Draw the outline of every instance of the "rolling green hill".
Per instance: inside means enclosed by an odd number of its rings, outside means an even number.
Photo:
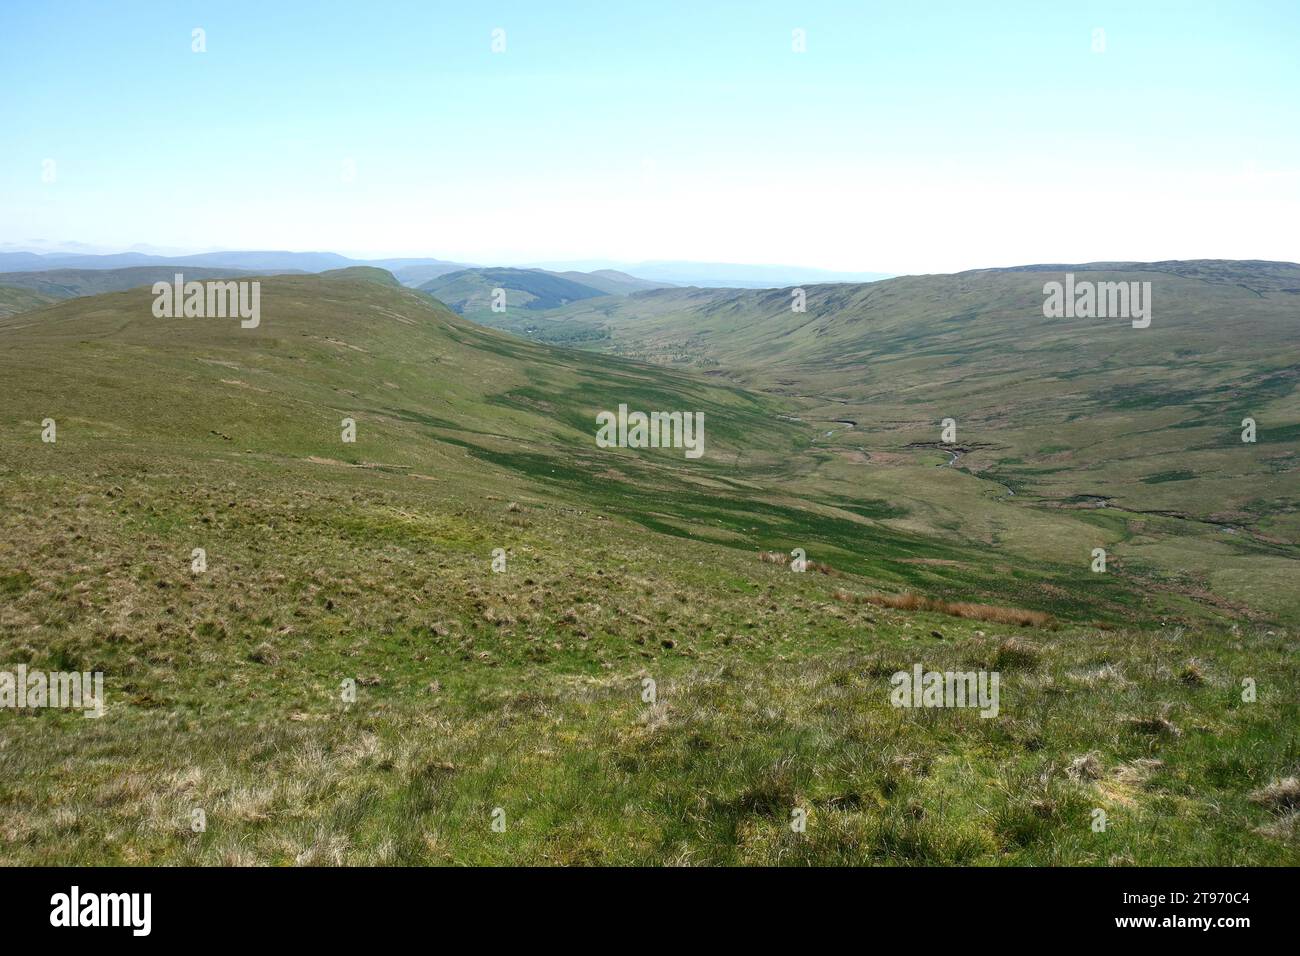
[[[0,862],[109,864],[566,863],[1296,863],[1283,781],[1293,772],[1300,676],[1295,637],[1260,605],[1220,607],[1214,595],[1121,558],[1105,576],[1087,572],[1087,550],[1113,532],[1099,511],[1022,507],[921,449],[884,462],[808,418],[808,398],[792,385],[749,389],[718,375],[545,346],[482,327],[378,274],[347,269],[336,275],[263,278],[260,321],[153,318],[147,287],[64,301],[0,322],[0,661],[33,669],[103,671],[107,701],[98,720],[60,709],[0,710]],[[988,720],[969,710],[902,711],[889,704],[889,675],[914,665],[1001,672],[1001,717]],[[598,449],[594,415],[619,406],[705,413],[707,454],[693,461],[674,448]],[[1145,534],[1181,548],[1186,542],[1153,518]],[[783,558],[797,547],[815,563],[799,574]],[[1258,701],[1239,702],[1243,675],[1259,683]],[[1092,833],[1092,808],[1105,807],[1113,825]],[[792,809],[808,812],[807,834],[791,832]]]
[[[622,399],[692,406],[718,418],[711,437],[735,453],[758,454],[765,446],[789,450],[797,431],[790,426],[770,441],[740,444],[743,427],[764,421],[772,412],[772,401],[687,376],[669,376],[614,358],[579,372],[570,353],[517,343],[505,335],[483,330],[415,292],[403,289],[383,270],[353,268],[313,277],[262,279],[262,321],[257,329],[241,329],[232,320],[155,319],[146,288],[45,309],[38,330],[24,322],[4,331],[13,383],[42,376],[48,384],[31,383],[31,397],[22,404],[32,415],[56,399],[70,413],[88,415],[132,397],[112,391],[156,368],[159,380],[142,396],[138,417],[125,412],[134,425],[159,421],[158,440],[170,443],[193,441],[219,448],[209,426],[232,420],[205,410],[229,404],[217,400],[230,389],[253,431],[243,441],[254,444],[258,422],[270,421],[266,437],[285,453],[301,445],[315,425],[287,414],[297,404],[307,401],[343,407],[337,393],[358,399],[349,407],[379,416],[381,435],[395,430],[391,451],[401,460],[420,450],[403,429],[443,422],[451,432],[584,447],[591,444],[595,412]],[[96,380],[78,385],[74,378],[85,365],[105,367]],[[254,378],[232,385],[225,370],[233,365]],[[547,401],[527,399],[530,386],[548,391]],[[39,358],[37,352],[66,357],[62,363]],[[437,390],[427,388],[427,377],[437,374]],[[205,409],[197,422],[189,422],[197,407]],[[398,392],[414,395],[404,405]]]

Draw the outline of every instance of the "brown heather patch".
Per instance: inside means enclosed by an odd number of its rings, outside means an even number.
[[[879,593],[859,594],[837,589],[833,596],[838,601],[856,604],[865,604],[905,611],[931,611],[961,618],[987,621],[997,623],[1041,627],[1052,623],[1052,617],[1044,612],[966,602],[952,602],[930,598],[910,592],[899,594],[885,594]]]

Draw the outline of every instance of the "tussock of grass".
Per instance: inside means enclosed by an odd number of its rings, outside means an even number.
[[[1292,776],[1271,782],[1270,784],[1251,793],[1250,800],[1275,812],[1292,811],[1300,809],[1300,778]]]
[[[991,668],[998,671],[1006,671],[1035,668],[1043,658],[1042,648],[1034,644],[1014,638],[1008,638],[1000,643],[991,662]]]
[[[1082,782],[1099,780],[1104,775],[1099,752],[1093,751],[1073,759],[1067,769],[1067,774],[1071,779]]]
[[[1206,680],[1203,668],[1199,661],[1191,660],[1184,667],[1179,676],[1179,681],[1184,684],[1190,686],[1199,686],[1205,683]]]

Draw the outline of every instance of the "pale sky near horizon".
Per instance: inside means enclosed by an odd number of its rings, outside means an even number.
[[[5,0],[0,7],[0,243],[82,242],[119,250],[140,243],[177,248],[329,250],[362,257],[421,256],[500,264],[536,261],[685,259],[899,273],[938,272],[1022,263],[1189,258],[1300,258],[1300,2],[814,2],[352,2],[113,3]],[[206,53],[192,52],[194,27],[206,31]],[[806,30],[806,53],[791,50],[794,29]],[[505,52],[492,52],[496,28],[505,30]],[[1104,30],[1104,52],[1093,51],[1097,28]]]

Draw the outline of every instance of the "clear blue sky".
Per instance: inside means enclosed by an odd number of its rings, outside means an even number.
[[[810,2],[533,2],[78,2],[3,0],[0,5],[0,244],[78,241],[109,247],[329,249],[356,255],[427,255],[484,262],[579,259],[692,259],[896,272],[940,271],[1031,261],[1218,256],[1300,259],[1300,2]],[[206,30],[207,53],[191,52],[193,28]],[[791,51],[794,28],[806,29],[807,53]],[[493,28],[505,29],[506,52],[491,51]],[[1094,28],[1105,30],[1105,53],[1092,51]]]

